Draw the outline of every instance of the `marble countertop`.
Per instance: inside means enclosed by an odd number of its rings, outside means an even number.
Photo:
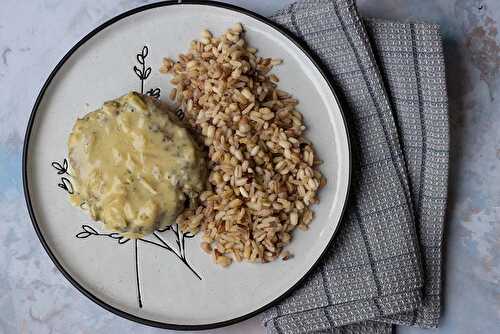
[[[500,19],[500,0],[358,0],[359,11],[366,16],[406,21],[419,20],[438,23],[442,26],[449,87],[451,130],[451,166],[449,207],[446,225],[445,290],[443,314],[440,328],[431,332],[444,334],[493,333],[500,329],[500,79],[500,38],[497,34],[497,23]],[[143,326],[118,317],[104,310],[83,296],[62,277],[43,250],[31,226],[23,196],[21,174],[21,153],[26,124],[34,101],[47,76],[59,60],[82,36],[102,22],[123,11],[152,1],[130,0],[86,0],[74,1],[52,0],[3,0],[0,16],[0,106],[0,174],[0,321],[0,334],[25,333],[160,333],[171,332]],[[267,16],[291,1],[287,0],[234,0],[228,1]],[[257,317],[239,324],[205,333],[265,333]],[[421,329],[398,328],[398,333],[426,333]]]

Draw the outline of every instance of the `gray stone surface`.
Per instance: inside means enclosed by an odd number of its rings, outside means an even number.
[[[500,39],[497,34],[497,23],[500,19],[500,0],[358,0],[359,10],[366,16],[409,21],[422,20],[441,24],[443,34],[449,86],[451,130],[451,159],[450,194],[446,232],[444,307],[440,328],[431,332],[442,334],[495,333],[500,327],[500,167],[500,76]],[[37,94],[51,70],[68,49],[85,34],[100,23],[123,11],[151,1],[97,0],[66,1],[60,0],[39,0],[27,1],[3,0],[0,15],[0,140],[0,308],[0,333],[137,333],[169,333],[129,322],[103,310],[80,294],[60,275],[39,244],[26,212],[22,190],[21,171],[21,152],[26,123]],[[229,1],[268,16],[291,0],[234,0]],[[204,333],[265,333],[258,320],[254,318],[233,326]],[[425,333],[419,329],[400,328],[397,333]]]

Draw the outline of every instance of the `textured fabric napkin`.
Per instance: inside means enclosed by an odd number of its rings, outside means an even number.
[[[448,162],[448,116],[444,64],[439,26],[420,23],[402,23],[368,20],[363,21],[358,14],[353,0],[304,0],[291,5],[278,13],[272,19],[301,39],[322,63],[340,96],[350,129],[354,157],[352,191],[349,206],[336,239],[318,266],[302,285],[279,304],[265,312],[263,320],[268,333],[391,333],[393,324],[437,327],[440,310],[441,263],[442,234],[447,192]]]

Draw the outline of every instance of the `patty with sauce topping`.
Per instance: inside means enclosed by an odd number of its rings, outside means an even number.
[[[194,201],[199,193],[203,190],[206,180],[206,167],[201,150],[187,130],[174,120],[170,112],[159,108],[157,100],[132,92],[124,96],[104,103],[103,107],[77,120],[69,137],[68,145],[70,165],[72,169],[74,192],[70,199],[74,205],[85,208],[93,219],[102,221],[107,230],[117,232],[129,238],[138,238],[174,223],[177,216],[184,208],[187,200]]]

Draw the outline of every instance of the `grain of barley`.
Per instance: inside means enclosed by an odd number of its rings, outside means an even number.
[[[201,247],[207,254],[211,254],[212,250],[212,249],[209,243],[205,241],[201,243]]]

